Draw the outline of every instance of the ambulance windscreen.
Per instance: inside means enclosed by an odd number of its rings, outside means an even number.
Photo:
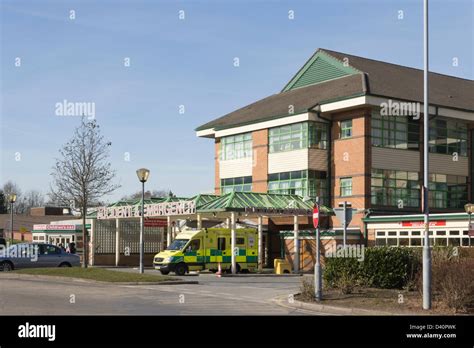
[[[167,250],[182,250],[189,241],[189,239],[176,239],[168,246]]]

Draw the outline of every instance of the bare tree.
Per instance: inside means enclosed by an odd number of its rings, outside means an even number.
[[[149,190],[145,191],[145,197],[146,199],[153,198],[162,198],[172,196],[170,197],[175,197],[171,190]],[[122,200],[127,200],[140,199],[141,201],[142,192],[140,191],[135,192],[135,193],[128,195],[122,197]]]
[[[51,188],[50,196],[53,201],[68,205],[73,201],[81,210],[83,230],[83,267],[87,269],[88,263],[88,235],[86,227],[87,208],[103,196],[112,192],[120,186],[112,183],[112,181],[115,177],[115,171],[111,169],[111,165],[108,159],[110,142],[106,142],[100,132],[99,126],[95,120],[88,121],[82,116],[80,125],[75,130],[72,139],[63,146],[59,151],[61,156],[57,159],[52,173],[53,181]]]
[[[25,193],[24,198],[24,202],[27,210],[29,213],[30,208],[43,206],[45,202],[43,194],[40,191],[36,190],[30,190]]]
[[[8,201],[8,198],[10,194],[15,194],[16,196],[16,200],[14,206],[13,204],[13,209],[16,214],[22,214],[26,213],[26,210],[22,193],[22,191],[17,184],[10,180],[3,185],[3,190],[5,197],[7,201],[7,209],[9,213],[10,211],[10,205]]]

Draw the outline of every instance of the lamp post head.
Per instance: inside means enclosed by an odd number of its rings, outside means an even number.
[[[143,183],[147,181],[149,176],[150,171],[148,169],[144,168],[141,168],[136,171],[139,181]]]
[[[466,203],[464,207],[466,212],[466,213],[470,214],[474,213],[474,204],[470,203],[467,204]]]
[[[10,203],[15,203],[17,196],[15,193],[10,193],[12,194],[9,194],[8,198]]]

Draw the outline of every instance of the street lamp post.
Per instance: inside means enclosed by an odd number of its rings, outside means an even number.
[[[142,198],[141,203],[140,226],[140,256],[139,273],[142,274],[144,273],[144,205],[145,187],[145,183],[148,179],[150,171],[145,168],[139,168],[136,172],[140,182],[142,183]]]
[[[424,43],[423,47],[424,55],[424,76],[423,80],[424,84],[423,107],[423,160],[424,164],[423,175],[423,201],[424,223],[424,230],[425,230],[422,261],[423,287],[423,309],[427,310],[431,309],[431,298],[432,294],[431,283],[432,279],[431,264],[431,250],[429,242],[429,158],[428,152],[429,140],[429,91],[428,76],[429,72],[428,27],[428,0],[424,0],[423,4],[424,16]]]
[[[10,204],[11,219],[10,232],[11,234],[10,239],[10,243],[13,244],[13,238],[14,240],[13,231],[14,226],[13,223],[13,206],[16,201],[17,196],[16,195],[15,193],[12,193],[8,196]]]

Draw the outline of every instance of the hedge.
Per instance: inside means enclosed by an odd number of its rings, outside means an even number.
[[[353,282],[357,285],[379,288],[401,288],[412,282],[420,266],[419,257],[413,248],[395,247],[376,247],[364,249],[364,257],[363,261],[359,261],[355,258],[326,258],[323,276],[326,283],[329,287],[337,287],[341,282],[341,278],[346,278],[349,273]]]

